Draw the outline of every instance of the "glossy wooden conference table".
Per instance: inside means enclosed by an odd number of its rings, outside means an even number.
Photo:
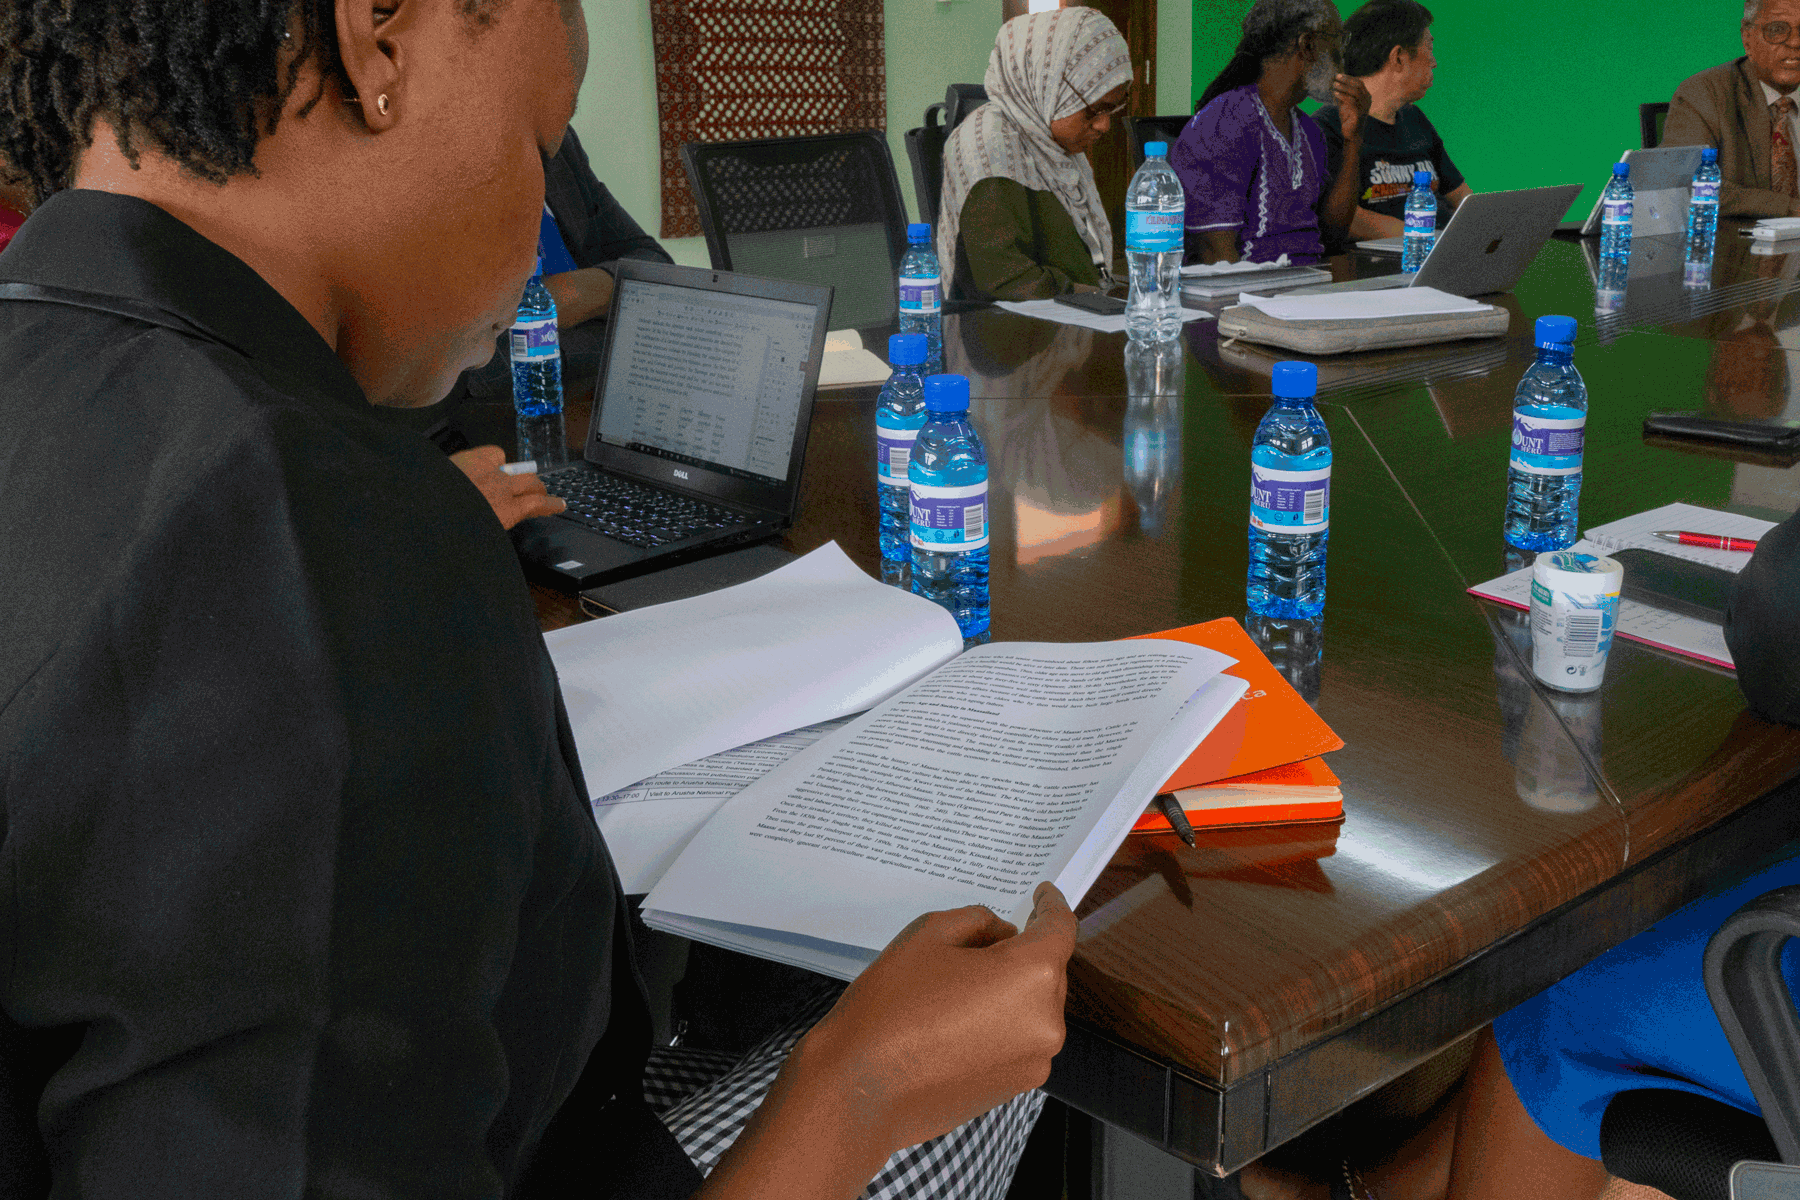
[[[1799,261],[1753,260],[1727,231],[1713,290],[1688,294],[1652,272],[1634,280],[1623,311],[1598,318],[1581,246],[1553,240],[1505,303],[1516,317],[1506,339],[1327,361],[1320,408],[1332,433],[1335,459],[1327,608],[1322,627],[1252,627],[1348,744],[1329,759],[1344,785],[1343,823],[1210,833],[1192,850],[1171,837],[1132,837],[1081,905],[1082,935],[1071,973],[1070,1036],[1049,1087],[1066,1102],[1222,1174],[1289,1139],[1800,835],[1800,734],[1747,716],[1730,673],[1616,641],[1602,691],[1574,698],[1535,685],[1521,616],[1465,594],[1510,566],[1499,534],[1514,385],[1529,359],[1530,320],[1551,311],[1580,319],[1577,359],[1593,397],[1581,513],[1584,528],[1673,500],[1777,514],[1800,507],[1800,473],[1645,445],[1638,424],[1652,408],[1783,406],[1800,369],[1777,335],[1800,320]],[[992,461],[993,615],[996,639],[1110,640],[1227,615],[1243,618],[1249,442],[1268,400],[1269,352],[1219,344],[1208,321],[1159,354],[1109,336],[987,309],[946,318],[948,369],[968,373]],[[821,396],[808,449],[803,513],[787,544],[800,552],[832,539],[876,569],[871,390]],[[567,599],[539,593],[547,625],[573,618]],[[1394,268],[1352,259],[1340,271]]]

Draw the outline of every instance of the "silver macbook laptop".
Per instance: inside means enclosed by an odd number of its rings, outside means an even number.
[[[1300,295],[1413,286],[1426,287],[1465,297],[1512,289],[1582,189],[1578,184],[1471,195],[1458,206],[1419,271],[1296,289],[1285,294]]]
[[[1684,234],[1692,179],[1700,164],[1703,146],[1663,146],[1650,149],[1627,150],[1619,160],[1629,164],[1633,195],[1632,238]],[[1601,231],[1602,201],[1597,198],[1593,209],[1581,229],[1582,237],[1598,237]]]
[[[529,577],[578,590],[697,557],[721,547],[767,539],[790,526],[798,505],[800,481],[833,288],[637,260],[620,260],[583,461],[542,473],[547,488],[569,504],[565,514],[523,522],[513,530],[514,543]]]

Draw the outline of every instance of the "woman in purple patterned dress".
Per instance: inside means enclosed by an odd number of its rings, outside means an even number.
[[[1342,73],[1340,18],[1328,0],[1258,0],[1244,20],[1244,33],[1232,60],[1206,90],[1197,111],[1172,148],[1170,158],[1186,194],[1187,261],[1274,261],[1284,254],[1295,264],[1317,263],[1326,255],[1326,233],[1336,237],[1347,229],[1356,207],[1357,171],[1340,171],[1336,179],[1326,179],[1326,143],[1319,125],[1296,107],[1307,98],[1338,105],[1346,147],[1344,162],[1357,162],[1370,95],[1360,81]]]

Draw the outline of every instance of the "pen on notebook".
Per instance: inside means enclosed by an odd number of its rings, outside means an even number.
[[[1168,820],[1174,831],[1186,845],[1192,847],[1196,846],[1195,832],[1186,817],[1176,797],[1171,794],[1165,793],[1157,796],[1157,802],[1164,816]]]
[[[1756,550],[1757,540],[1685,531],[1655,531],[1652,536],[1662,540],[1683,545],[1749,553]]]
[[[537,473],[537,464],[532,460],[525,460],[516,462],[506,463],[501,466],[502,473],[513,475]]]

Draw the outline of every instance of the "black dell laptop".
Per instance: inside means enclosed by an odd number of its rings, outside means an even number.
[[[621,260],[617,266],[608,330],[583,460],[541,474],[549,491],[567,501],[566,513],[519,523],[512,534],[528,576],[564,589],[583,589],[708,554],[717,548],[768,539],[789,527],[797,510],[801,475],[833,288],[652,262]]]

